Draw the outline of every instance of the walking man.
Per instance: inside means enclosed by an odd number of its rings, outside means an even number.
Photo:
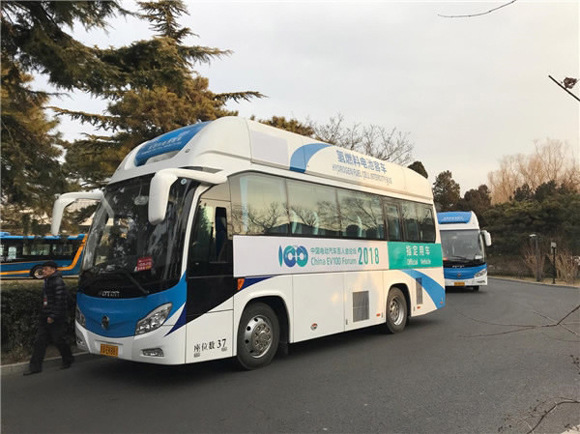
[[[44,280],[43,293],[43,304],[39,320],[38,329],[35,339],[33,351],[28,370],[24,372],[24,376],[42,372],[42,365],[45,355],[49,339],[51,339],[60,352],[62,359],[62,369],[66,369],[70,367],[74,360],[70,347],[66,341],[68,293],[57,264],[54,261],[48,261],[43,264],[43,276]]]

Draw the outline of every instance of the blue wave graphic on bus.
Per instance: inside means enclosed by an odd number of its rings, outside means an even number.
[[[295,150],[291,157],[290,162],[290,170],[295,171],[300,173],[304,173],[311,158],[319,151],[332,145],[322,143],[315,143],[311,144],[304,145],[299,148]]]
[[[425,274],[416,270],[409,269],[405,270],[400,270],[415,279],[421,278],[423,287],[437,308],[441,308],[445,306],[445,288],[432,278]]]
[[[306,247],[302,246],[288,246],[283,249],[281,245],[279,248],[279,262],[282,267],[284,263],[287,267],[291,268],[297,265],[300,267],[306,266],[308,262],[308,253]]]

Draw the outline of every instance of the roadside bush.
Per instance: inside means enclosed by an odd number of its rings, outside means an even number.
[[[493,276],[510,276],[520,278],[535,276],[525,265],[521,256],[517,255],[494,254],[490,254],[487,258],[488,266],[488,273]]]
[[[540,251],[536,252],[535,248],[529,245],[527,245],[522,248],[521,254],[525,265],[529,270],[532,275],[536,277],[543,281],[544,275],[544,271],[546,267],[546,256]],[[537,272],[539,272],[539,276],[535,276]]]
[[[580,268],[580,264],[577,258],[573,257],[570,251],[562,249],[557,251],[556,256],[556,264],[557,274],[558,278],[563,280],[568,283],[574,284],[579,273]],[[549,257],[552,268],[554,265],[552,256]]]
[[[1,336],[3,357],[22,359],[31,354],[37,327],[38,319],[42,305],[42,287],[33,282],[29,284],[25,283],[2,290],[1,295]],[[76,285],[72,288],[67,282],[67,287],[71,295],[68,309],[69,313],[68,317],[69,321],[67,334],[70,343],[74,343],[74,301],[76,297]]]

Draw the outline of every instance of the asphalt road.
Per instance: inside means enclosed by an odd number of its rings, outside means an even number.
[[[334,336],[292,346],[288,357],[279,357],[267,368],[250,372],[237,371],[229,360],[175,367],[144,365],[104,358],[95,358],[75,365],[67,371],[50,368],[35,376],[8,375],[2,376],[2,433],[172,433],[275,432],[494,433],[563,432],[580,423],[580,308],[569,315],[580,303],[580,289],[521,283],[492,279],[489,286],[479,292],[461,291],[448,293],[447,306],[438,312],[413,320],[402,334],[387,336],[373,329]]]

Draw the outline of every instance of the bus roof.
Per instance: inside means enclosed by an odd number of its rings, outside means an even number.
[[[440,230],[453,229],[478,229],[479,225],[478,220],[476,214],[472,211],[462,212],[456,211],[451,212],[441,212],[437,213],[437,218],[440,225]]]
[[[85,236],[85,234],[72,235],[66,236],[67,235],[58,236],[48,235],[50,236],[30,235],[11,235],[7,232],[0,232],[0,239],[5,240],[60,240],[64,239],[73,240],[82,240]]]
[[[201,123],[181,128],[162,135],[138,146],[127,155],[111,179],[111,183],[152,173],[167,168],[189,168],[211,173],[220,172],[227,176],[240,172],[251,170],[281,173],[287,171],[286,176],[300,178],[302,174],[352,185],[362,186],[377,190],[411,195],[426,200],[432,201],[431,186],[426,178],[410,169],[353,151],[316,141],[311,138],[292,133],[239,117],[224,117],[214,121]]]

